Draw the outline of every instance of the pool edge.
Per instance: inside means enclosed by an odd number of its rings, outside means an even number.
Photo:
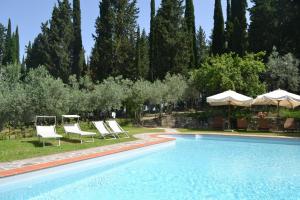
[[[152,134],[146,135],[156,140],[150,141],[146,141],[145,143],[139,144],[132,144],[127,146],[121,147],[115,149],[103,151],[104,152],[93,153],[85,155],[69,158],[62,159],[53,161],[36,164],[26,166],[12,169],[5,170],[1,170],[0,173],[0,178],[4,178],[8,177],[22,174],[45,169],[69,164],[100,157],[106,156],[123,152],[141,148],[172,141],[176,140],[176,138],[168,137],[165,136],[167,135],[171,135],[174,133],[159,133],[155,134]],[[139,140],[143,140],[140,137]]]

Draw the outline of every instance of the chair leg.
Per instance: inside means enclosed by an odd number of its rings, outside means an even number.
[[[60,141],[60,137],[58,140],[58,146],[62,145],[61,144]]]

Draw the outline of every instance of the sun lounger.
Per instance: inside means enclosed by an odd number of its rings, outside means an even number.
[[[62,136],[56,133],[55,128],[55,126],[53,125],[51,126],[36,126],[37,135],[39,138],[39,139],[43,138],[41,139],[50,139],[55,138],[53,139],[58,139],[58,146],[60,146],[60,139]],[[43,140],[43,148],[45,145],[45,140]]]
[[[105,124],[104,121],[94,121],[93,123],[96,128],[100,134],[105,140],[107,135],[108,136],[110,135],[113,137],[109,139],[117,139],[117,133],[116,135],[113,131],[112,133]]]
[[[127,139],[128,137],[129,139],[128,131],[126,131],[123,129],[122,128],[115,120],[110,120],[105,122],[107,123],[107,124],[112,131],[119,136],[121,134],[125,134]]]
[[[97,134],[93,132],[82,131],[80,128],[79,124],[77,123],[74,124],[64,124],[63,126],[66,134],[75,134],[79,136],[80,136],[81,143],[82,145],[83,141],[82,137],[85,136],[90,136],[92,137],[92,141],[85,141],[88,142],[94,142],[94,138],[93,136]]]

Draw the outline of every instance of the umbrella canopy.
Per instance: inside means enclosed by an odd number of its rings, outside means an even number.
[[[242,106],[247,107],[251,106],[253,99],[250,97],[243,95],[231,90],[228,90],[228,91],[208,97],[207,98],[207,103],[208,103],[212,106],[220,106],[227,105]]]
[[[252,105],[272,105],[290,108],[294,108],[300,105],[300,96],[286,91],[285,90],[277,89],[277,90],[264,94],[257,96],[258,97],[254,100]]]
[[[242,106],[247,107],[251,106],[253,99],[247,96],[243,95],[231,90],[228,90],[228,91],[208,97],[207,98],[207,102],[212,106],[222,106],[227,105],[228,107],[228,129],[230,129],[230,107],[231,105],[236,106]]]

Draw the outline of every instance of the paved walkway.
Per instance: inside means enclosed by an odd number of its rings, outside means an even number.
[[[133,136],[139,139],[135,141],[126,142],[110,145],[93,148],[82,150],[67,152],[45,156],[15,161],[9,162],[4,162],[0,163],[0,177],[4,177],[28,172],[32,171],[60,165],[79,161],[98,157],[103,156],[134,149],[156,144],[173,140],[175,139],[165,136],[158,136],[165,133],[149,134],[151,133],[146,133],[142,134],[138,134]],[[166,133],[171,133],[173,132],[167,129]]]

